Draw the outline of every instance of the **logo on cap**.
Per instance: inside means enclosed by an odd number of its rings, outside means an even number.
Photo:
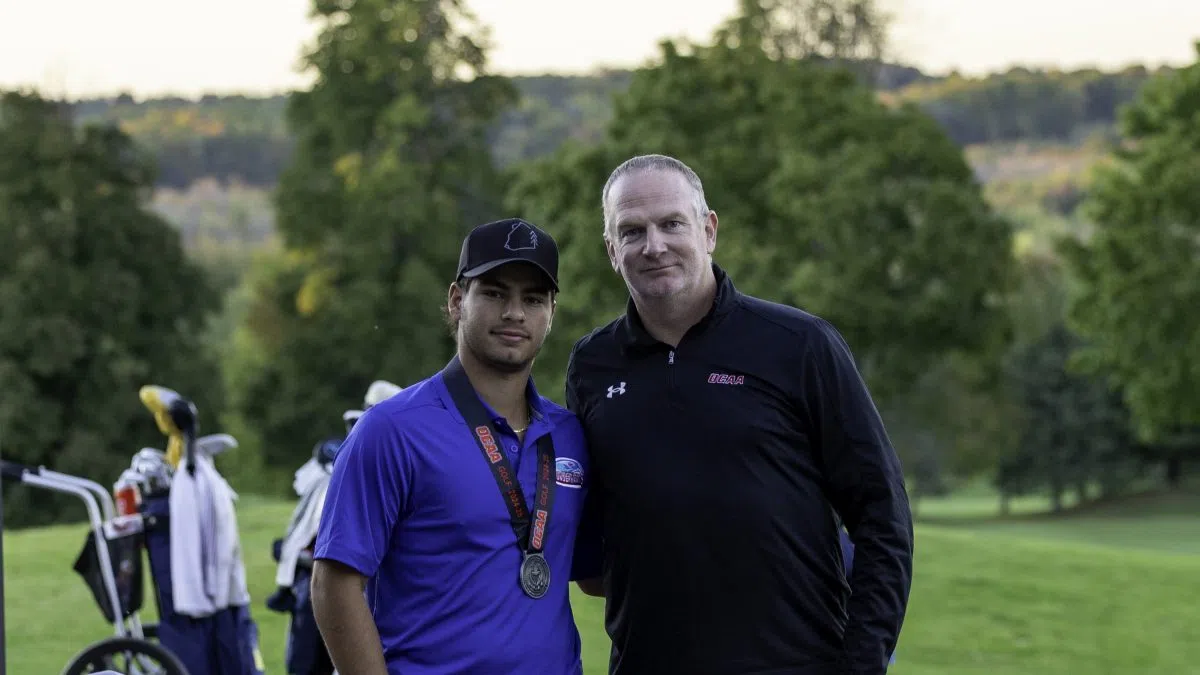
[[[505,243],[504,248],[511,251],[536,250],[538,243],[538,239],[536,231],[528,224],[524,222],[519,221],[512,224],[511,228]]]

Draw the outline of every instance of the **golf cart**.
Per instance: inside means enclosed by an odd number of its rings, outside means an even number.
[[[189,671],[171,650],[151,639],[155,632],[154,624],[142,625],[139,616],[143,601],[144,575],[142,551],[146,544],[147,522],[141,513],[119,510],[108,490],[98,483],[89,479],[54,471],[43,466],[29,466],[6,460],[0,460],[0,474],[4,479],[32,487],[75,496],[84,501],[89,525],[84,545],[72,568],[86,583],[103,616],[113,627],[114,635],[87,646],[70,660],[63,671],[64,675],[78,675],[100,671],[121,673],[127,675],[189,675]]]

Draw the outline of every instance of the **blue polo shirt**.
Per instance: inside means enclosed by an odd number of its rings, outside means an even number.
[[[389,673],[408,675],[458,673],[537,673],[571,675],[582,673],[579,637],[569,601],[574,542],[587,489],[588,460],[582,428],[573,413],[538,395],[531,379],[527,389],[533,415],[522,444],[505,420],[484,404],[521,485],[531,512],[535,494],[538,438],[550,433],[555,448],[557,476],[553,506],[543,551],[552,571],[549,591],[537,601],[524,594],[517,581],[521,557],[500,490],[465,420],[457,410],[439,372],[369,409],[354,426],[336,457],[317,536],[315,558],[342,562],[367,577],[367,601],[379,631]]]

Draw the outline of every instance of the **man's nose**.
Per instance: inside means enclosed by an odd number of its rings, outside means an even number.
[[[503,318],[507,320],[522,321],[525,319],[524,306],[521,297],[511,298],[506,304]]]
[[[662,233],[655,227],[649,227],[646,231],[646,235],[643,250],[643,255],[650,257],[655,257],[662,254],[666,251],[665,239]]]

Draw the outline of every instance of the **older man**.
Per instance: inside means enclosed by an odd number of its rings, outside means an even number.
[[[566,385],[567,404],[583,424],[592,459],[591,509],[596,540],[595,578],[579,583],[584,592],[607,597],[607,629],[612,641],[610,672],[619,675],[659,673],[830,675],[884,673],[900,632],[910,589],[913,543],[911,516],[900,464],[846,342],[830,322],[801,310],[745,295],[713,260],[719,218],[706,204],[701,179],[674,157],[636,156],[616,168],[603,189],[604,239],[609,259],[628,287],[629,299],[625,315],[579,339],[571,352]],[[848,584],[839,541],[839,521],[844,522],[857,551]]]

